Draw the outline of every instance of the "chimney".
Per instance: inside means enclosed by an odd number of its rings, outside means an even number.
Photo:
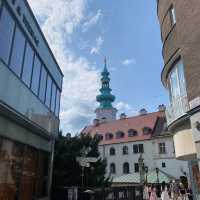
[[[142,108],[139,112],[140,115],[146,115],[147,114],[147,110],[144,108]]]
[[[166,106],[163,104],[162,104],[158,106],[158,111],[163,112],[166,110]]]
[[[120,115],[120,119],[126,119],[126,117],[127,117],[125,113],[121,113]]]
[[[93,121],[93,125],[96,126],[98,126],[100,122],[99,119],[94,119]]]

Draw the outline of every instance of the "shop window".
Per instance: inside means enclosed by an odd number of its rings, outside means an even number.
[[[15,24],[13,19],[8,11],[5,6],[4,6],[2,10],[0,21],[0,57],[7,65],[8,63],[10,53],[12,40],[13,36],[14,28]]]

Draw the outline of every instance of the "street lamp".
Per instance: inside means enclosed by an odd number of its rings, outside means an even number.
[[[148,166],[145,166],[145,170],[146,178],[146,184],[148,182],[147,178],[148,172]]]
[[[159,179],[158,175],[159,171],[159,168],[156,168],[157,179],[157,183],[159,183]]]

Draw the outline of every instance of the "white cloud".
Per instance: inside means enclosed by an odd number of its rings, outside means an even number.
[[[54,0],[28,0],[39,21],[46,38],[64,74],[62,98],[61,103],[61,111],[60,115],[61,123],[61,127],[64,133],[71,132],[73,133],[81,129],[85,125],[89,123],[93,116],[93,111],[95,108],[95,97],[97,94],[99,86],[99,79],[98,72],[92,64],[85,58],[75,55],[68,47],[68,43],[72,40],[72,35],[77,27],[81,25],[86,11],[87,0],[60,0],[55,2]]]
[[[88,20],[83,23],[82,28],[82,32],[87,32],[89,28],[95,25],[95,23],[96,25],[102,15],[102,11],[99,9],[95,15],[90,16]]]
[[[100,35],[96,40],[96,45],[95,46],[91,48],[90,53],[91,54],[99,54],[101,47],[102,46],[104,41],[102,37]]]
[[[124,65],[136,64],[136,60],[133,58],[129,59],[126,59],[120,62],[123,64]]]
[[[118,114],[124,113],[130,116],[135,115],[137,112],[132,106],[127,103],[121,101],[121,102],[116,103],[115,106],[117,108],[118,112]]]

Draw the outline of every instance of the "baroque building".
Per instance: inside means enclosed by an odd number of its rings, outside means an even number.
[[[189,177],[189,174],[187,162],[176,160],[172,133],[168,131],[166,123],[165,110],[165,105],[160,105],[157,112],[148,113],[145,109],[141,109],[138,115],[130,117],[127,117],[125,113],[121,114],[119,119],[116,118],[117,110],[110,104],[115,100],[114,96],[110,94],[109,82],[110,80],[108,77],[109,73],[106,64],[101,75],[102,75],[101,82],[102,82],[101,95],[97,96],[97,100],[100,104],[100,106],[96,112],[97,116],[93,124],[85,127],[81,132],[93,135],[99,135],[101,141],[99,145],[99,149],[101,156],[107,160],[107,176],[114,177],[113,181],[125,175],[133,174],[138,177],[139,173],[139,164],[138,160],[141,155],[144,160],[144,164],[148,169],[149,173],[157,168],[163,173],[167,174],[175,179],[185,176]],[[102,111],[103,115],[98,114],[99,109]],[[112,110],[114,114],[113,115],[109,115]],[[105,117],[102,121],[102,116]]]

